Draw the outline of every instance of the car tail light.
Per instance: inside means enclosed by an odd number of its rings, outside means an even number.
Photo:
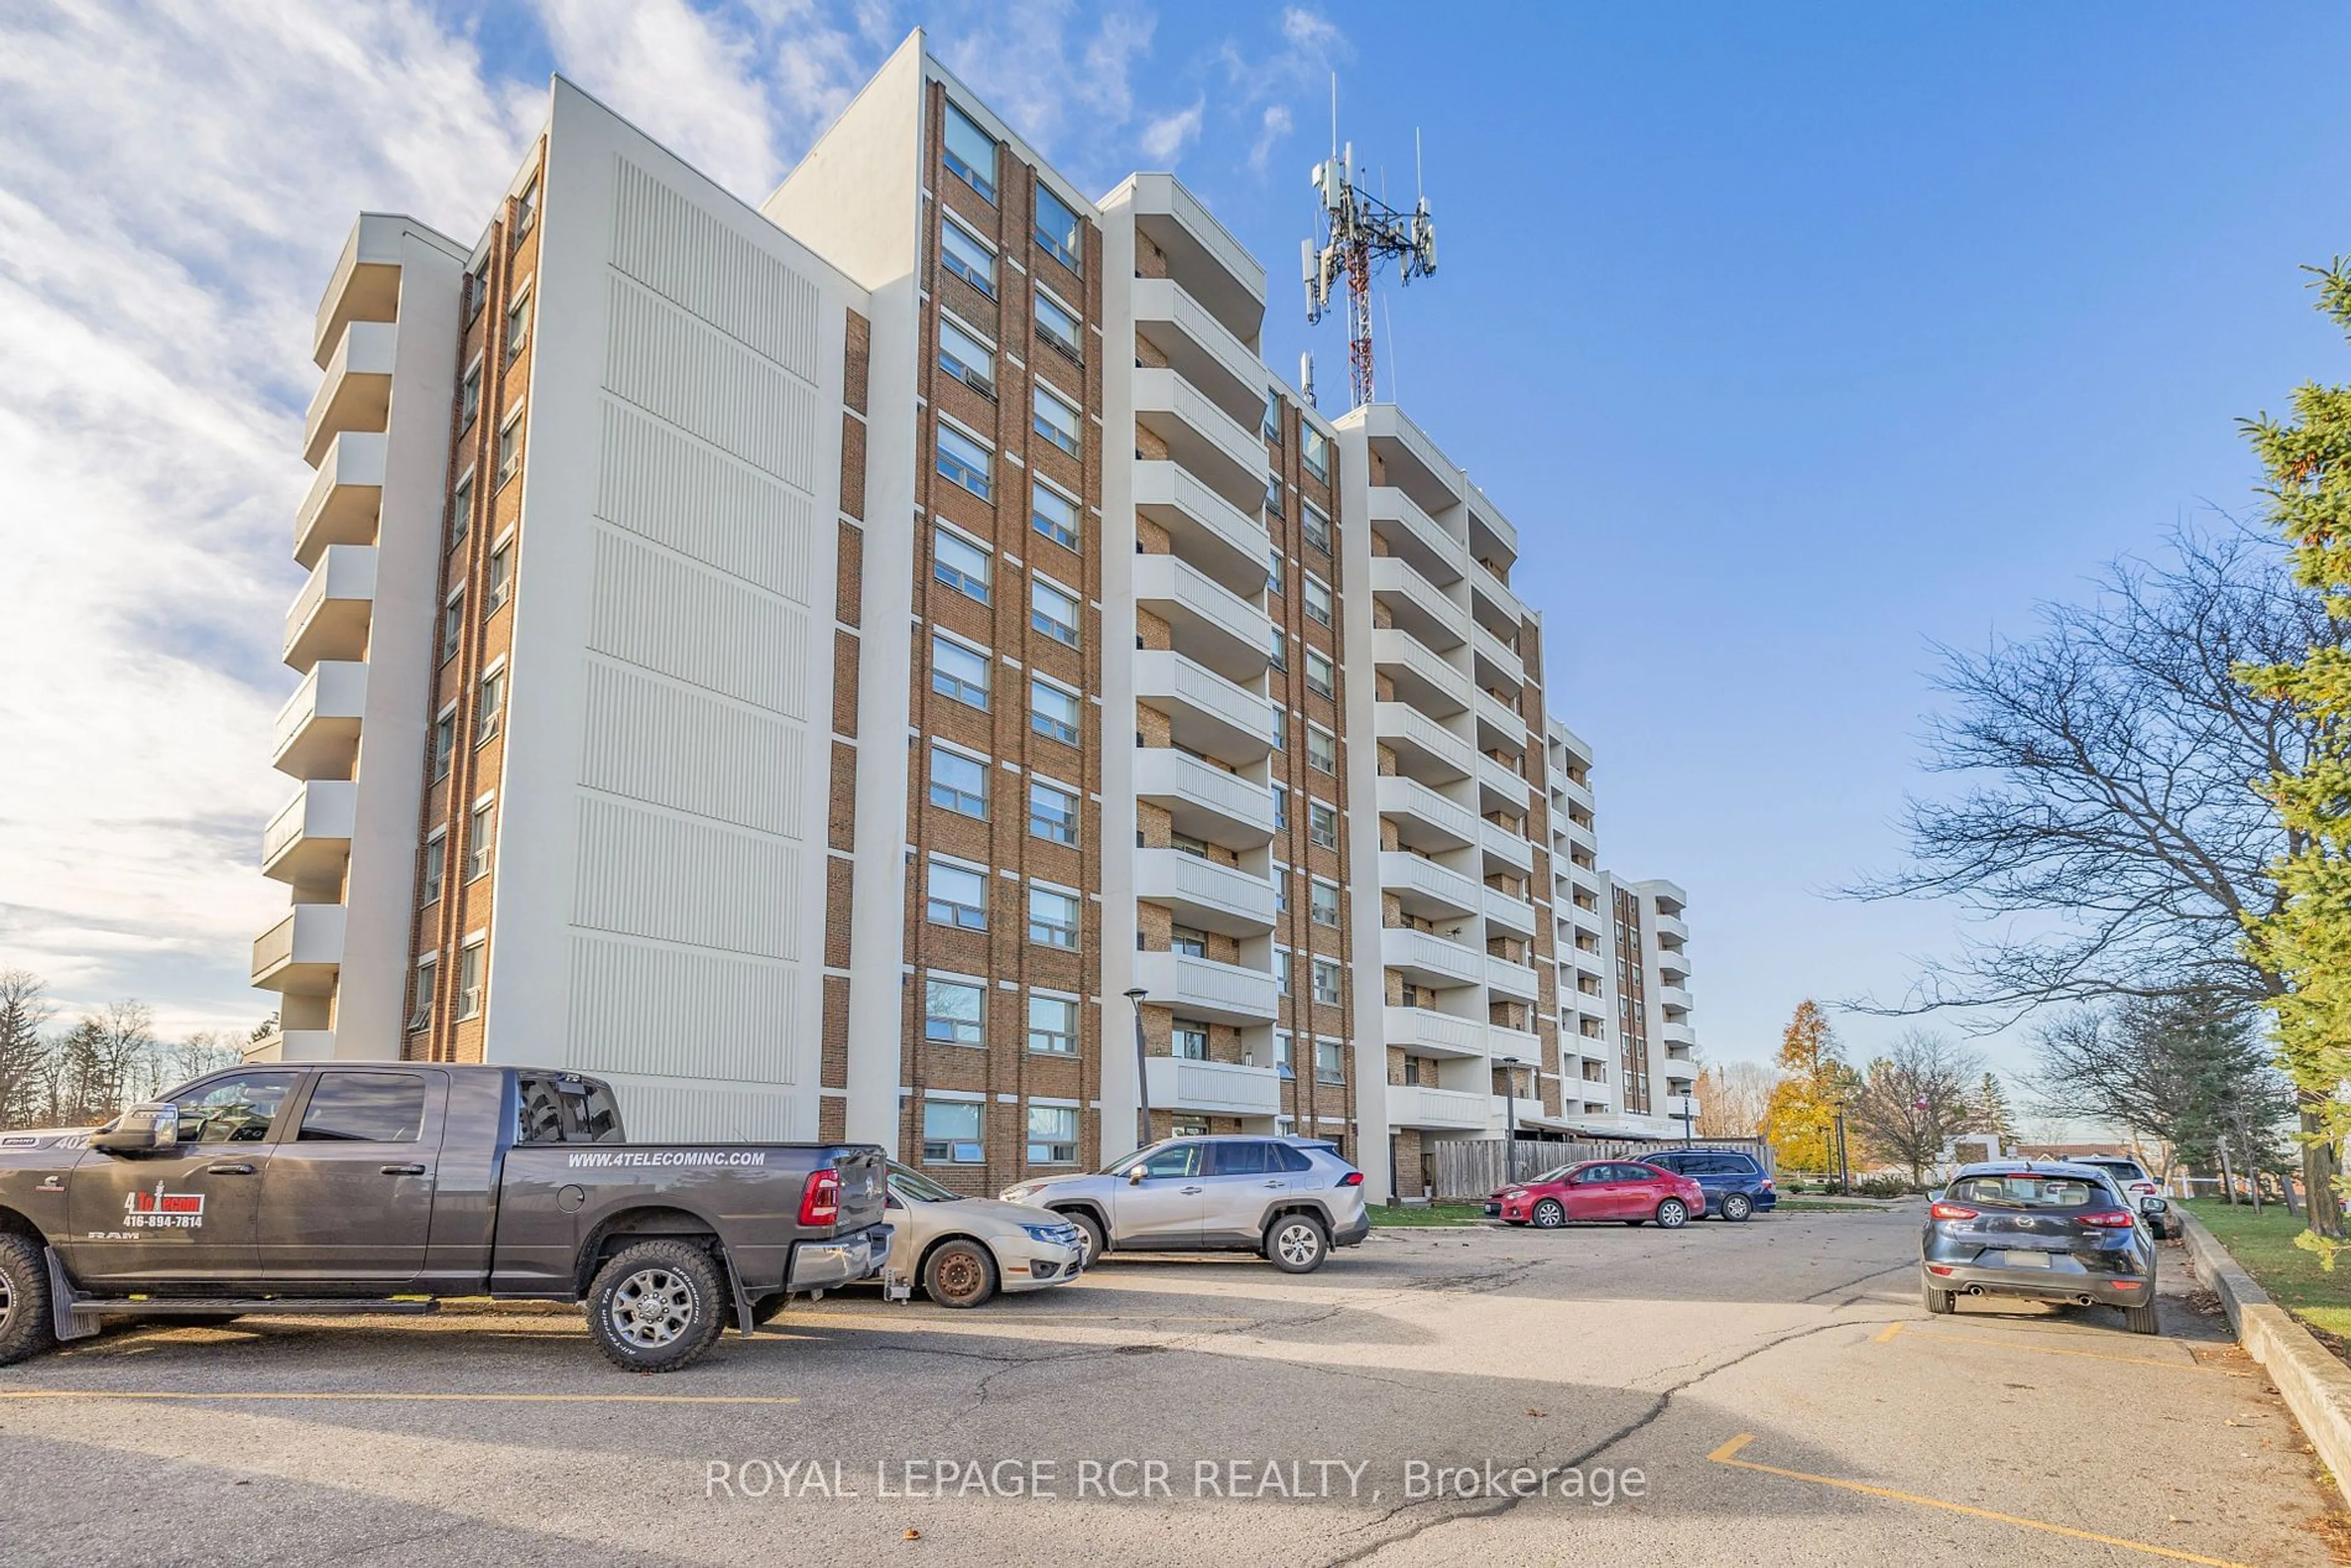
[[[1362,1186],[1364,1180],[1364,1174],[1357,1170],[1351,1170],[1340,1178],[1338,1185],[1346,1187],[1353,1187]]]
[[[1930,1207],[1930,1218],[1940,1220],[1959,1220],[1972,1219],[1979,1217],[1979,1211],[1960,1205],[1945,1202],[1937,1202]]]
[[[2120,1291],[2134,1290],[2139,1288],[2140,1282],[2136,1281],[2115,1280],[2108,1281],[2110,1288]]]
[[[805,1183],[798,1220],[802,1227],[829,1227],[839,1222],[841,1183],[837,1171],[828,1168],[811,1173]]]
[[[1768,1191],[1774,1190],[1774,1183],[1771,1178],[1766,1177],[1761,1180],[1760,1185],[1761,1190]]]
[[[2084,1225],[2105,1228],[2128,1228],[2136,1222],[2129,1213],[2120,1210],[2110,1210],[2077,1216],[2077,1221]]]
[[[1929,1264],[1927,1266],[1929,1273],[1938,1276],[1949,1276],[1956,1270],[1950,1266],[1941,1266]]]

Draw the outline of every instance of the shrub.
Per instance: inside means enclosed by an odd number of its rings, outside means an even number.
[[[1854,1184],[1854,1190],[1860,1196],[1875,1198],[1896,1198],[1907,1196],[1914,1190],[1912,1185],[1907,1178],[1896,1175],[1880,1174],[1862,1177]]]

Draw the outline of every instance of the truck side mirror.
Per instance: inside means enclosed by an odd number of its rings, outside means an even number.
[[[90,1135],[89,1146],[96,1149],[119,1152],[142,1151],[172,1146],[179,1143],[178,1111],[174,1103],[143,1103],[128,1108],[107,1127]]]
[[[1144,1171],[1142,1166],[1138,1165],[1129,1172],[1127,1179],[1130,1186],[1140,1185],[1144,1178]]]

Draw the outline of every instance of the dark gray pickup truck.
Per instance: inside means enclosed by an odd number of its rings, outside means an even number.
[[[260,1313],[433,1312],[439,1297],[470,1295],[581,1302],[599,1348],[618,1365],[638,1372],[673,1371],[702,1354],[732,1318],[749,1335],[791,1296],[852,1282],[879,1270],[888,1251],[884,1151],[870,1145],[630,1144],[608,1084],[559,1071],[418,1063],[239,1067],[209,1075],[93,1131],[0,1134],[0,1365],[97,1332],[107,1317],[212,1322]]]

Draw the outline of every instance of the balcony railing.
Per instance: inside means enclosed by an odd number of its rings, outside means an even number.
[[[1134,464],[1134,502],[1137,514],[1168,529],[1176,551],[1228,589],[1238,593],[1263,593],[1270,539],[1259,517],[1235,506],[1173,460],[1148,460]]]
[[[1464,917],[1479,910],[1481,887],[1469,876],[1408,851],[1383,851],[1379,859],[1382,892],[1397,894],[1406,913],[1430,919]]]
[[[1382,961],[1385,967],[1400,970],[1407,980],[1438,989],[1482,982],[1486,955],[1458,941],[1408,927],[1391,927],[1382,930]]]
[[[1265,784],[1232,773],[1175,747],[1147,747],[1134,752],[1136,797],[1170,810],[1176,832],[1235,850],[1253,848],[1269,842],[1275,831],[1270,792]]]
[[[1373,652],[1375,667],[1394,681],[1399,698],[1419,707],[1435,718],[1447,718],[1469,706],[1472,685],[1467,672],[1457,667],[1405,631],[1391,628],[1373,632]]]
[[[1391,1084],[1387,1090],[1388,1120],[1392,1125],[1450,1130],[1486,1129],[1490,1124],[1489,1094],[1422,1086]]]
[[[349,779],[354,768],[365,704],[368,665],[360,662],[323,661],[314,665],[277,717],[273,734],[273,765],[280,771],[299,779]]]
[[[1268,376],[1262,363],[1212,312],[1172,277],[1134,279],[1131,293],[1135,322],[1167,355],[1170,364],[1237,420],[1254,421],[1263,413]]]
[[[353,430],[336,434],[329,445],[296,517],[294,554],[305,570],[315,566],[320,550],[332,544],[369,545],[376,541],[387,455],[388,436],[384,433]]]
[[[344,338],[325,367],[325,376],[306,414],[304,459],[315,468],[322,463],[332,437],[345,431],[381,432],[387,428],[398,329],[394,323],[354,320],[346,327]]]
[[[1387,1045],[1407,1048],[1418,1053],[1452,1057],[1473,1057],[1485,1053],[1486,1026],[1476,1019],[1425,1008],[1392,1007],[1384,1010],[1384,1035]]]
[[[1388,744],[1396,755],[1399,771],[1429,785],[1447,784],[1471,775],[1477,753],[1466,738],[1458,735],[1411,704],[1384,700],[1374,706],[1374,730],[1378,739]]]
[[[1405,842],[1430,852],[1441,852],[1477,842],[1483,826],[1468,807],[1447,799],[1411,779],[1398,776],[1383,776],[1376,782],[1376,805],[1380,815],[1395,820]]]
[[[1136,895],[1138,900],[1165,905],[1175,912],[1176,924],[1237,936],[1260,934],[1272,928],[1275,910],[1274,888],[1269,877],[1172,848],[1147,848],[1136,850]]]
[[[1280,1078],[1279,1069],[1165,1056],[1145,1058],[1145,1082],[1153,1109],[1165,1109],[1247,1117],[1270,1117],[1280,1110]]]
[[[1137,698],[1169,716],[1176,745],[1238,766],[1264,758],[1271,749],[1271,706],[1264,696],[1245,690],[1223,676],[1173,650],[1149,650],[1134,653]]]
[[[1176,650],[1231,680],[1247,681],[1261,675],[1267,668],[1271,624],[1260,602],[1247,601],[1183,559],[1171,554],[1145,554],[1133,558],[1133,582],[1135,600],[1168,622]]]
[[[365,657],[376,582],[377,553],[374,546],[337,545],[327,548],[289,610],[286,622],[285,663],[304,673],[320,660],[357,661]]]
[[[1170,455],[1233,505],[1246,508],[1261,504],[1266,486],[1266,455],[1261,436],[1244,427],[1172,368],[1147,367],[1132,371],[1137,422],[1167,444]]]
[[[1273,1021],[1277,1013],[1278,993],[1276,977],[1269,971],[1170,951],[1135,953],[1134,971],[1136,984],[1145,990],[1147,1004],[1170,1007],[1190,1019],[1242,1025]]]
[[[1392,486],[1369,486],[1367,509],[1372,528],[1398,555],[1441,589],[1461,580],[1468,564],[1465,544],[1437,522],[1401,488]]]

